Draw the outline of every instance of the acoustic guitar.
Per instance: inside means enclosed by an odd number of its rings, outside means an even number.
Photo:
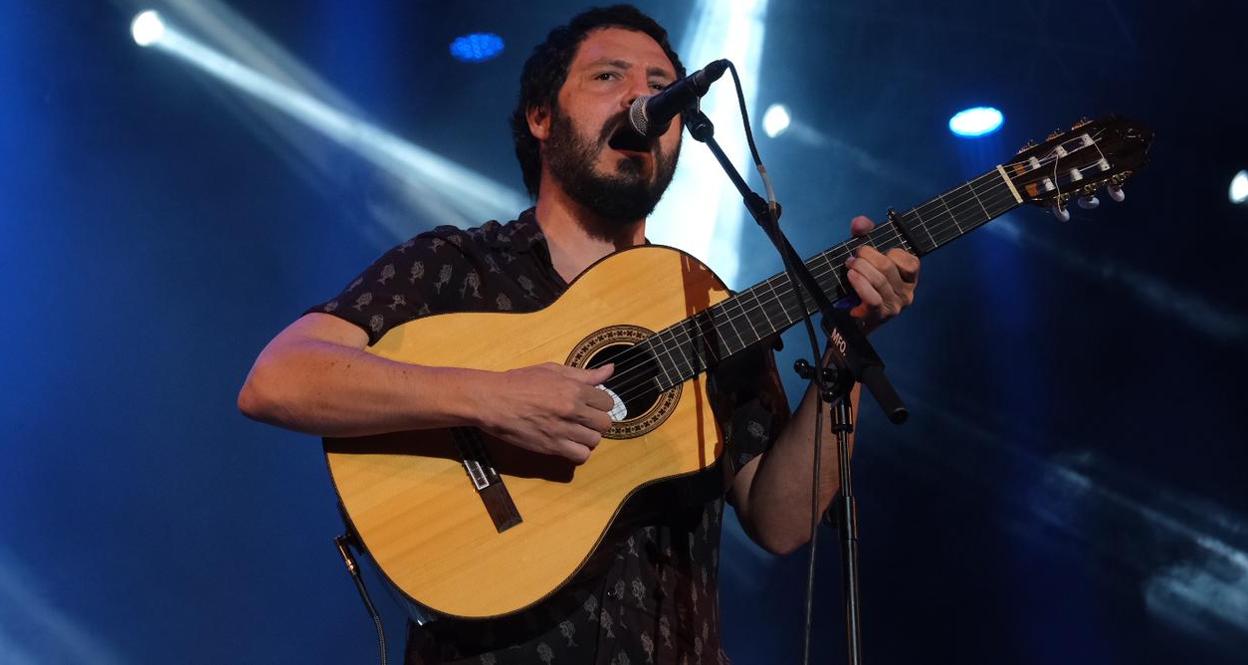
[[[469,428],[417,431],[324,441],[330,473],[350,525],[385,576],[408,600],[441,614],[462,618],[485,618],[511,614],[537,603],[571,580],[597,549],[627,501],[646,486],[695,474],[715,465],[723,450],[721,433],[708,401],[706,370],[722,360],[787,329],[816,308],[810,298],[798,298],[783,272],[732,296],[707,266],[677,249],[645,245],[610,255],[580,275],[556,303],[532,313],[455,313],[425,317],[393,328],[368,351],[398,362],[500,371],[552,361],[586,369],[614,361],[617,369],[604,387],[614,398],[613,424],[586,464],[579,466],[512,446]],[[1153,132],[1113,115],[1096,121],[1085,120],[1037,145],[1027,145],[1013,160],[906,212],[892,213],[867,236],[853,238],[811,258],[806,264],[832,300],[850,295],[843,262],[860,244],[926,255],[1026,202],[1048,207],[1063,219],[1073,198],[1090,208],[1103,187],[1114,200],[1122,200],[1121,184],[1145,164]]]

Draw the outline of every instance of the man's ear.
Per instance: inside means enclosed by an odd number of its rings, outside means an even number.
[[[532,106],[526,112],[526,118],[530,133],[539,141],[543,141],[548,139],[550,134],[551,116],[550,110],[544,106]]]

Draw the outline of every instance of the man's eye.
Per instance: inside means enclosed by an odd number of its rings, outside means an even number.
[[[651,82],[650,87],[656,91],[661,91],[669,86],[664,82]]]
[[[595,80],[600,80],[604,81],[613,79],[618,77],[618,74],[614,72],[601,72],[594,77]]]

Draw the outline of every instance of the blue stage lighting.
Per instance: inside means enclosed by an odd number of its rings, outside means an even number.
[[[500,54],[504,48],[504,42],[501,36],[491,33],[472,33],[454,39],[450,45],[450,53],[458,60],[465,62],[483,62],[493,58]]]
[[[980,137],[994,132],[1000,128],[1003,123],[1003,114],[997,109],[990,107],[975,107],[961,111],[953,116],[949,121],[949,128],[956,135],[969,138]]]

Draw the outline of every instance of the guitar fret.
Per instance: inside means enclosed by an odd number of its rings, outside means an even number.
[[[769,287],[779,302],[784,316],[784,325],[787,325],[800,318],[803,304],[800,300],[797,303],[798,313],[794,315],[790,313],[788,304],[784,295],[777,292],[774,284],[775,278],[770,278],[768,282]],[[779,280],[786,288],[791,286],[788,279],[786,278]],[[792,288],[787,293],[792,294]]]
[[[766,320],[768,329],[776,329],[774,322],[772,322],[768,313],[765,305],[763,305],[757,293],[755,293],[754,298],[758,309],[762,311],[763,317]]]
[[[978,195],[975,191],[972,180],[972,183],[968,184],[967,187],[983,211],[985,215],[985,222],[993,217],[988,212],[984,206]]]
[[[723,309],[719,304],[710,308],[712,324],[718,337],[723,343],[726,355],[730,355],[738,351],[733,349],[727,336],[726,336],[723,323],[726,323],[738,337],[738,342],[740,342],[740,337],[731,323],[731,320],[726,318]],[[724,319],[722,324],[719,319]]]
[[[751,293],[748,290],[738,297],[738,305],[741,309],[744,317],[749,325],[754,336],[755,342],[761,338],[751,318],[741,302],[746,294]]]
[[[949,216],[960,233],[962,232],[962,228],[958,223],[956,215],[953,212],[949,207],[947,202],[945,200],[943,195],[938,195],[938,199],[945,208]]]
[[[676,381],[673,381],[670,370],[672,367],[669,363],[664,362],[658,353],[654,353],[653,356],[661,370],[663,371],[665,384],[669,386],[675,385]],[[653,341],[662,344],[662,352],[666,354],[669,360],[674,363],[674,359],[671,355],[670,349],[666,343],[662,339],[667,333],[664,331],[656,334],[650,338],[649,342]],[[651,343],[652,350],[654,350],[654,343]]]
[[[918,211],[917,207],[912,210],[912,211],[919,221],[919,226],[928,236],[932,243],[933,250],[941,245],[935,239],[927,225]]]
[[[675,335],[675,331],[683,328],[687,322],[683,321],[672,329],[673,333],[670,337],[675,348],[679,353],[679,359],[675,367],[678,371],[678,382],[694,374],[692,364],[689,357],[685,354],[685,343],[680,341]],[[683,366],[679,363],[683,362]]]

